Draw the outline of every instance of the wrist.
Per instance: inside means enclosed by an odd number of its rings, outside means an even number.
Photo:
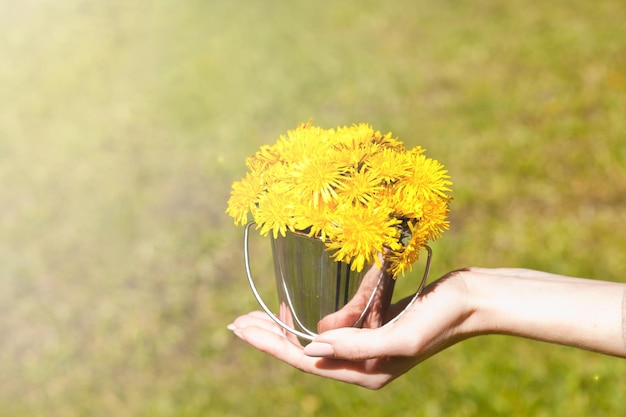
[[[493,306],[490,297],[483,289],[490,287],[489,277],[477,273],[471,268],[457,271],[453,273],[453,277],[457,283],[457,287],[461,293],[459,298],[464,304],[465,314],[462,321],[458,327],[458,333],[464,338],[493,333],[495,329],[494,322]]]

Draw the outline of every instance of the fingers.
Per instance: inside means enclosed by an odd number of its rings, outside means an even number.
[[[302,353],[302,348],[296,340],[292,340],[285,332],[285,331],[264,313],[256,311],[238,318],[227,327],[233,331],[236,336],[258,349],[275,357],[299,369],[308,371],[313,367],[317,359],[308,357]]]
[[[387,321],[388,309],[391,299],[395,282],[392,278],[382,272],[375,263],[366,273],[356,293],[346,305],[338,311],[324,317],[318,324],[318,332],[321,333],[333,329],[352,326],[373,328],[380,327],[383,323]],[[387,267],[383,264],[383,268]]]
[[[240,338],[259,350],[273,356],[282,361],[302,371],[346,382],[362,385],[368,383],[363,379],[362,363],[355,363],[308,356],[304,353],[302,348],[289,341],[283,330],[263,313],[254,312],[236,319],[229,327]]]
[[[238,318],[228,327],[240,338],[254,347],[302,371],[324,377],[362,386],[371,389],[381,388],[413,366],[414,362],[413,358],[390,358],[386,357],[369,360],[358,360],[359,358],[376,357],[376,352],[383,352],[381,340],[376,342],[377,337],[372,340],[358,335],[361,330],[369,334],[369,330],[362,330],[349,328],[328,332],[321,341],[332,341],[334,347],[337,351],[316,352],[326,353],[327,357],[318,357],[318,355],[307,355],[305,351],[315,353],[315,341],[304,348],[291,342],[281,327],[262,312],[254,312]],[[350,350],[346,347],[350,345],[350,339],[362,347]]]
[[[352,361],[362,361],[370,359],[393,356],[409,356],[413,353],[410,344],[406,339],[398,340],[400,332],[392,331],[393,326],[371,329],[343,328],[329,331],[320,335],[311,343],[304,348],[304,353],[311,356],[341,359]]]
[[[367,359],[391,356],[407,356],[407,340],[395,341],[397,332],[390,331],[392,326],[376,329],[360,329],[348,327],[332,330],[320,335],[303,349],[296,340],[291,339],[292,334],[288,334],[263,312],[257,311],[237,318],[228,328],[234,332],[237,336],[255,347],[284,361],[294,365],[293,359],[302,360],[298,357],[302,355],[313,358],[321,357],[354,361],[362,361]],[[295,351],[297,356],[291,356]]]
[[[228,328],[243,340],[260,350],[287,362],[294,364],[284,352],[292,352],[294,346],[298,350],[298,354],[316,358],[322,357],[357,361],[374,357],[382,349],[377,342],[383,341],[385,337],[372,337],[367,329],[343,328],[327,332],[317,337],[315,341],[303,348],[294,344],[285,331],[263,312],[256,311],[237,318]],[[337,353],[333,349],[333,345],[337,345]]]
[[[318,324],[318,332],[322,333],[329,330],[344,327],[349,327],[353,326],[360,316],[364,306],[349,303],[337,312],[325,316]]]
[[[384,352],[384,337],[372,337],[370,329],[343,328],[325,333],[303,348],[291,342],[283,329],[275,323],[264,312],[252,312],[235,320],[228,328],[243,340],[260,350],[280,359],[303,370],[309,370],[311,364],[314,368],[320,357],[358,361],[379,356],[388,356],[379,354]]]
[[[266,313],[259,311],[255,311],[243,316],[237,318],[232,324],[228,325],[228,329],[234,331],[254,326],[258,327],[262,329],[276,333],[278,335],[283,334],[282,329],[278,326],[268,317]]]

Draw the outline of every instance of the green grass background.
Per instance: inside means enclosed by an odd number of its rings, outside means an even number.
[[[626,7],[622,0],[497,1],[493,0],[399,1],[341,0],[334,2],[248,0],[0,1],[0,415],[5,416],[442,416],[616,416],[626,412],[626,361],[586,352],[500,336],[479,337],[439,354],[377,393],[303,374],[244,345],[225,329],[232,318],[257,307],[245,280],[241,232],[224,213],[231,183],[245,173],[244,158],[309,117],[324,128],[366,121],[384,132],[391,131],[409,146],[421,145],[450,170],[454,184],[450,231],[434,245],[433,277],[463,266],[521,266],[577,276],[626,281],[626,40],[623,23]],[[263,289],[272,289],[269,252],[261,239],[252,249]],[[419,274],[418,268],[398,285],[408,292]]]

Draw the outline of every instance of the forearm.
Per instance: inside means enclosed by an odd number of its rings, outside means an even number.
[[[576,347],[622,357],[626,357],[626,351],[624,335],[624,301],[626,284],[566,277],[527,270],[517,270],[513,273],[499,274],[498,270],[472,269],[465,280],[470,298],[470,307],[472,312],[466,324],[469,333],[478,334],[505,334]]]

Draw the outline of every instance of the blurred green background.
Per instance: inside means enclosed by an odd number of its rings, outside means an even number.
[[[249,0],[0,1],[0,416],[323,416],[622,415],[626,410],[626,361],[562,347],[498,336],[475,338],[439,354],[377,393],[303,374],[242,344],[225,327],[233,318],[257,307],[244,277],[241,232],[224,213],[231,184],[245,173],[244,158],[309,117],[325,128],[367,121],[383,132],[391,131],[409,146],[420,145],[449,169],[455,186],[450,231],[436,243],[432,278],[462,266],[519,266],[578,276],[623,281],[626,259],[626,49],[624,0],[495,1],[343,0],[333,2]],[[264,290],[271,290],[270,255],[263,240],[253,247]],[[409,291],[418,268],[398,285]]]

